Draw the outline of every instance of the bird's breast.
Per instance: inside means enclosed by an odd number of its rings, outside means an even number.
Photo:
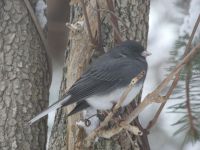
[[[120,98],[126,89],[126,87],[122,88],[116,89],[109,93],[100,95],[94,95],[87,98],[86,101],[94,108],[100,110],[108,110],[112,108],[115,103],[120,100]],[[131,90],[125,99],[125,100],[122,105],[123,106],[125,106],[129,104],[139,93],[142,88],[142,83],[138,83],[140,84],[136,84]]]

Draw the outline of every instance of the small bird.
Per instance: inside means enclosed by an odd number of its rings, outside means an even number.
[[[35,122],[41,118],[45,116],[50,112],[59,108],[75,103],[77,104],[75,108],[67,116],[74,114],[87,108],[92,107],[98,110],[107,110],[111,109],[114,105],[120,98],[127,87],[133,78],[143,71],[145,72],[144,76],[136,83],[128,94],[123,103],[122,106],[128,105],[139,93],[142,88],[145,79],[148,66],[147,64],[146,57],[152,53],[147,51],[136,41],[129,40],[120,43],[120,44],[101,56],[91,63],[87,70],[82,74],[80,78],[76,81],[64,96],[57,102],[50,106],[32,119],[28,122],[31,124]]]

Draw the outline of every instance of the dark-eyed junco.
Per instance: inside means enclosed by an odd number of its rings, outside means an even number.
[[[73,114],[82,110],[90,106],[98,110],[107,110],[112,108],[113,106],[120,98],[132,79],[138,75],[141,71],[145,71],[145,74],[142,79],[138,82],[136,84],[131,90],[127,96],[122,106],[126,106],[137,96],[141,89],[142,89],[147,70],[146,56],[150,55],[150,53],[144,50],[144,49],[138,42],[132,41],[124,41],[119,45],[113,48],[108,52],[96,59],[82,75],[72,86],[64,96],[57,102],[50,106],[31,120],[28,122],[31,124],[43,117],[47,115],[50,111],[55,110],[61,107],[69,105],[73,103],[77,103],[77,105],[73,111],[69,115]]]

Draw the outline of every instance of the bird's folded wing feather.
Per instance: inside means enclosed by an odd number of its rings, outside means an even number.
[[[84,99],[95,94],[96,95],[100,94],[99,95],[108,93],[113,90],[117,88],[123,87],[128,85],[133,77],[137,76],[141,71],[146,69],[139,65],[139,64],[137,60],[133,60],[123,59],[123,57],[120,61],[117,59],[113,59],[109,62],[107,61],[104,63],[98,64],[98,66],[94,66],[97,64],[93,63],[95,64],[89,68],[81,77],[70,89],[67,93],[71,95],[71,97],[69,100],[66,104],[66,105],[83,100]]]

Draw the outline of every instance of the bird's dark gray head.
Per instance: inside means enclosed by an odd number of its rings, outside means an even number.
[[[120,51],[121,54],[128,56],[134,56],[138,57],[136,56],[141,56],[145,57],[150,55],[150,53],[145,50],[143,46],[139,43],[135,41],[131,40],[126,40],[128,41],[125,41],[119,44],[116,48],[119,52]]]

